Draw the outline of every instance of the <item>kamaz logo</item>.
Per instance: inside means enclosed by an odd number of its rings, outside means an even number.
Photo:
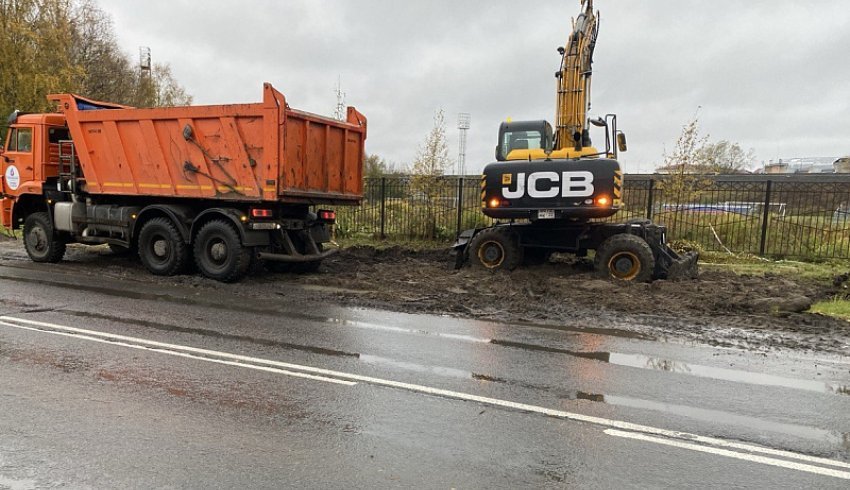
[[[513,179],[511,174],[502,174],[502,184],[507,186],[502,188],[502,196],[507,199],[518,199],[527,195],[532,198],[553,198],[558,196],[566,198],[571,197],[590,197],[594,194],[593,175],[590,171],[567,171],[559,173],[548,171],[530,173],[526,179],[526,174],[521,172],[516,175],[516,190],[509,189]]]

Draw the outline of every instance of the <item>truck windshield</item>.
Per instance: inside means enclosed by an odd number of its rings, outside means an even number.
[[[13,128],[11,131],[11,137],[9,138],[9,142],[7,150],[11,152],[32,152],[32,130],[29,128]]]
[[[536,130],[531,130],[527,131],[512,131],[504,133],[502,143],[502,154],[506,156],[513,150],[530,149],[528,150],[539,149],[543,149],[543,136],[541,132]]]

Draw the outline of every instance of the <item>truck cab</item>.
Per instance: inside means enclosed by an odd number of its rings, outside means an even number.
[[[9,118],[9,127],[0,150],[0,192],[2,196],[0,203],[0,224],[9,229],[20,227],[23,218],[15,220],[13,210],[16,198],[19,205],[26,205],[27,199],[43,199],[43,185],[54,182],[58,178],[59,162],[59,141],[71,139],[62,114],[22,114],[16,111]],[[24,195],[31,195],[31,198],[24,199]]]

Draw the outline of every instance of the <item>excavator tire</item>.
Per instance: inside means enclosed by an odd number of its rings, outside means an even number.
[[[648,243],[638,236],[624,233],[612,236],[603,242],[597,250],[594,262],[597,273],[605,278],[633,282],[649,282],[652,278],[655,267],[655,258],[652,250]]]
[[[478,233],[472,240],[470,244],[470,256],[473,267],[494,271],[509,271],[513,270],[523,263],[523,250],[519,243],[519,237],[512,231],[505,228],[489,228]]]

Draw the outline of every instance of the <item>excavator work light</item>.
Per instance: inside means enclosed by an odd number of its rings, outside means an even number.
[[[599,197],[596,201],[596,203],[600,206],[605,206],[609,205],[610,201],[608,198],[603,196],[604,197]]]
[[[500,202],[498,198],[494,198],[489,201],[489,207],[491,208],[495,208],[499,207]]]

